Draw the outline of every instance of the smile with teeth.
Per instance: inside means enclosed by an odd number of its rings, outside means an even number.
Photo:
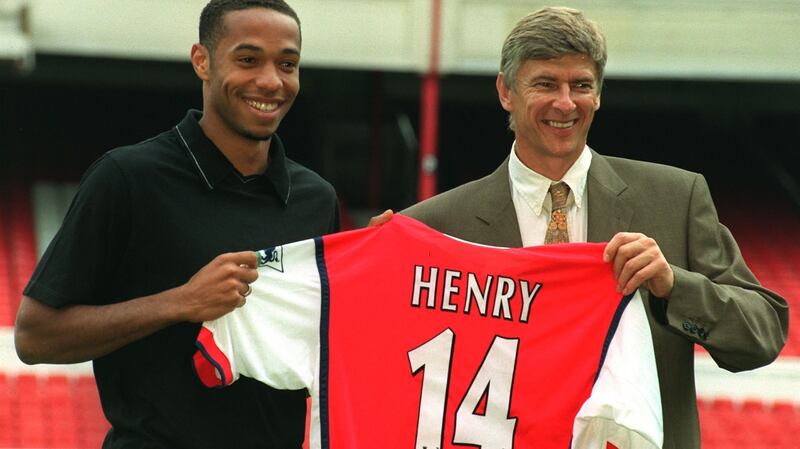
[[[263,112],[269,112],[273,111],[278,108],[278,103],[266,103],[260,102],[253,100],[246,100],[246,103],[252,107],[259,110]]]
[[[557,128],[564,129],[572,127],[577,121],[578,120],[573,120],[566,122],[562,122],[550,120],[545,120],[545,123],[549,126]]]

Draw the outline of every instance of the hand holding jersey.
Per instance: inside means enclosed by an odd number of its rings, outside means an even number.
[[[249,284],[255,281],[259,277],[256,268],[258,261],[256,253],[251,251],[244,251],[235,253],[228,253],[218,256],[201,269],[185,284],[177,289],[181,292],[177,297],[177,315],[181,317],[181,321],[188,321],[198,323],[215,319],[245,304],[250,288]]]
[[[618,283],[618,290],[624,294],[630,294],[642,285],[658,298],[668,298],[674,285],[674,274],[669,264],[655,240],[641,233],[619,232],[607,244],[602,258],[606,262],[613,262],[613,271]]]

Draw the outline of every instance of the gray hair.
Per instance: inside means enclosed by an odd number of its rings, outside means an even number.
[[[606,39],[595,23],[587,18],[581,11],[566,7],[545,7],[527,15],[518,22],[504,42],[501,55],[501,69],[504,84],[507,88],[514,89],[518,70],[521,64],[530,59],[554,59],[573,54],[586,54],[594,61],[596,71],[598,95],[602,87],[604,70],[607,59]],[[512,120],[509,128],[514,129]]]

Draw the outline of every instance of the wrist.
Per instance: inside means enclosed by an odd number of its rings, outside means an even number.
[[[185,285],[166,290],[154,297],[157,304],[158,315],[164,320],[167,325],[171,325],[188,320],[188,312],[183,305],[186,303],[183,299],[187,294]]]

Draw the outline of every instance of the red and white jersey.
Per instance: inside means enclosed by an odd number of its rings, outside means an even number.
[[[603,244],[575,244],[514,248],[498,248],[472,244],[441,234],[408,217],[397,215],[383,226],[324,236],[260,251],[259,277],[245,306],[204,325],[198,338],[195,366],[202,381],[208,386],[224,386],[245,375],[280,389],[308,389],[312,397],[311,449],[382,448],[585,449],[651,449],[663,446],[661,404],[650,330],[639,294],[625,297],[618,293],[610,265],[602,262]]]

